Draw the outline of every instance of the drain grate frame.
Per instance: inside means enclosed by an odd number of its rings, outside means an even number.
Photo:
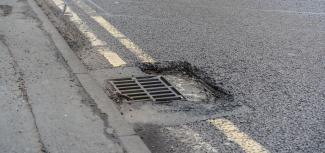
[[[0,5],[0,16],[7,16],[11,14],[12,12],[12,6],[8,5]]]
[[[119,94],[126,96],[128,101],[144,101],[163,102],[167,102],[175,100],[185,100],[185,97],[162,76],[148,75],[150,76],[144,76],[125,78],[112,79],[108,80],[108,84],[109,83],[113,86],[115,91]]]

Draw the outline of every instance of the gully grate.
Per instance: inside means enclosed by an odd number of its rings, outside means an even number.
[[[126,96],[129,101],[165,101],[180,100],[185,99],[164,77],[160,76],[144,76],[142,77],[122,78],[109,80],[109,83],[113,85],[116,91],[120,94],[124,96]]]

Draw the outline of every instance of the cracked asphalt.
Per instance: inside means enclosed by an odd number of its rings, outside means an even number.
[[[236,100],[251,108],[251,111],[225,116],[229,120],[233,122],[240,129],[271,152],[306,152],[321,153],[325,152],[325,41],[325,1],[316,0],[301,1],[297,0],[174,0],[83,0],[94,9],[143,50],[157,61],[176,60],[184,60],[204,70],[217,81],[218,86],[232,93]],[[166,144],[166,148],[149,146],[155,152],[243,152],[241,148],[225,139],[221,132],[213,128],[206,122],[202,121],[176,127],[158,127],[158,132],[149,128],[155,136],[159,135],[159,130],[170,134],[159,136],[163,140],[170,140]],[[68,5],[93,29],[95,34],[101,39],[124,60],[131,65],[138,62],[137,58],[122,45],[111,35],[95,22],[81,9],[72,2]],[[113,67],[101,55],[88,52],[80,51],[79,55],[90,70],[94,70]],[[176,138],[183,129],[191,130],[189,137],[200,136],[200,138],[187,138],[195,141],[178,141],[182,138]],[[194,144],[208,145],[205,149],[199,148],[186,149]],[[182,144],[177,147],[170,146],[171,142]],[[151,135],[143,140],[148,143]],[[178,134],[172,133],[178,128]]]

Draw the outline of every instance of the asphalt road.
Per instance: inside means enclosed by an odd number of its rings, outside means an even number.
[[[199,67],[212,75],[222,88],[231,92],[236,100],[241,102],[250,107],[253,111],[228,116],[224,116],[231,121],[240,129],[271,152],[307,152],[320,153],[325,152],[325,41],[325,1],[316,0],[301,1],[297,0],[173,0],[85,0],[85,2],[111,23],[144,51],[157,61],[176,60],[185,60]],[[172,127],[151,127],[161,131],[167,130],[170,135],[148,134],[153,139],[144,141],[155,143],[154,140],[169,139],[166,147],[155,150],[153,146],[148,146],[155,151],[160,152],[214,152],[242,152],[243,150],[235,144],[226,139],[222,133],[205,121]],[[98,37],[103,40],[128,63],[134,63],[138,61],[136,57],[101,27],[97,24],[81,9],[75,3],[70,3],[71,8],[88,23]],[[84,63],[91,69],[99,69],[112,67],[94,55],[88,59],[84,53]],[[189,139],[179,142],[184,136]],[[163,142],[155,142],[159,145],[166,144]],[[173,142],[177,146],[169,146]],[[193,147],[193,143],[201,147]]]

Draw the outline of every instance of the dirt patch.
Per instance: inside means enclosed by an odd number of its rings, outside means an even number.
[[[7,16],[11,14],[12,12],[12,6],[8,5],[0,5],[0,16]]]

